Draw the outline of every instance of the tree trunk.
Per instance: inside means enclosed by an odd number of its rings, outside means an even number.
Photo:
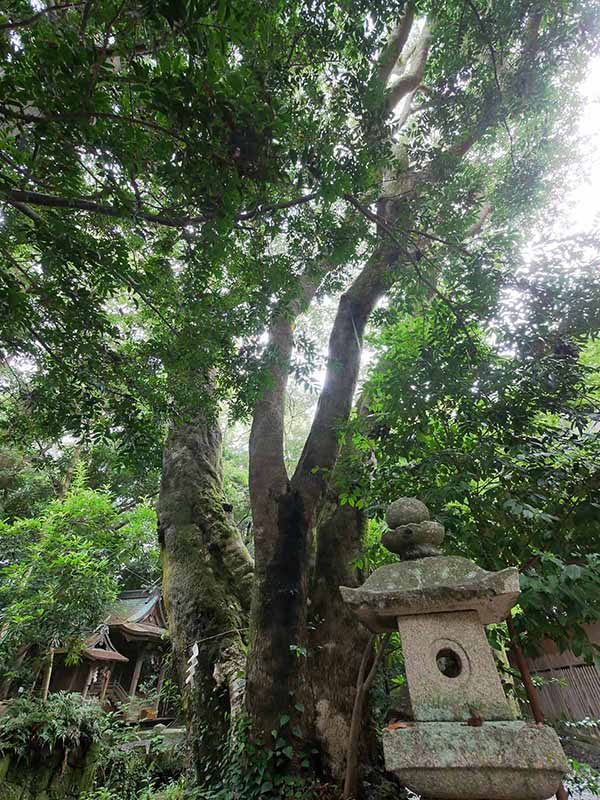
[[[291,489],[273,500],[273,513],[270,521],[264,520],[260,532],[256,531],[257,563],[251,621],[251,645],[249,656],[247,683],[247,707],[257,735],[279,728],[281,714],[288,713],[306,738],[310,736],[311,724],[311,699],[305,673],[308,651],[307,605],[309,580],[309,552],[312,546],[312,532],[300,493]]]
[[[348,741],[356,692],[356,683],[364,650],[369,640],[369,632],[357,619],[342,600],[338,586],[358,587],[365,578],[354,564],[361,554],[368,519],[362,509],[337,505],[337,494],[332,491],[319,525],[315,572],[312,586],[310,611],[311,615],[310,678],[314,700],[316,735],[327,771],[334,779],[340,780],[344,774]],[[359,763],[367,768],[376,764],[379,752],[376,731],[370,718],[368,714],[361,720],[359,740]]]
[[[171,432],[165,447],[158,509],[159,531],[163,568],[163,591],[176,663],[181,682],[194,763],[198,775],[204,775],[216,763],[228,734],[228,718],[231,708],[229,689],[232,683],[219,677],[231,673],[230,665],[243,663],[244,643],[248,622],[253,564],[236,527],[231,523],[223,506],[221,450],[221,433],[217,423],[207,416],[200,415],[192,422],[180,425]],[[198,643],[199,655],[192,682],[186,682],[192,645]],[[240,705],[237,696],[233,705]]]

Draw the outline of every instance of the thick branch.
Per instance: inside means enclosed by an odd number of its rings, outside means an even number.
[[[269,383],[263,390],[255,406],[249,444],[249,487],[255,525],[261,509],[267,498],[267,493],[271,491],[283,493],[288,479],[284,461],[283,441],[284,437],[284,404],[289,372],[289,368],[293,346],[293,324],[291,319],[283,316],[275,320],[271,328],[266,353]]]
[[[370,259],[349,288],[341,297],[329,341],[329,350],[325,381],[321,392],[312,426],[292,481],[304,495],[305,508],[310,512],[315,509],[326,487],[327,475],[335,463],[339,449],[337,425],[348,418],[359,372],[363,335],[368,318],[378,301],[393,281],[392,267],[397,257],[397,249],[380,248]]]
[[[379,76],[384,86],[386,85],[399,58],[408,39],[414,20],[414,10],[412,5],[408,5],[396,28],[393,30],[389,40],[382,52],[379,60],[378,69]]]
[[[425,22],[406,72],[393,84],[388,91],[387,101],[387,109],[392,112],[403,98],[416,91],[422,81],[424,74],[431,42],[431,28],[427,22]]]
[[[407,263],[411,264],[416,273],[419,280],[429,289],[431,296],[438,296],[448,307],[453,313],[458,323],[464,331],[474,352],[475,347],[468,327],[462,315],[450,298],[425,276],[418,264],[416,259],[412,257],[407,247],[404,247],[397,237],[394,231],[382,217],[372,212],[352,196],[347,196],[349,201],[369,219],[379,225],[380,229],[397,247],[396,253],[405,257]],[[437,237],[422,231],[413,231],[420,238],[415,242],[421,251],[422,256],[423,240],[438,241],[456,247],[453,243],[441,240]],[[458,246],[464,252],[469,252]]]
[[[59,208],[86,211],[115,218],[124,219],[141,220],[170,227],[181,228],[205,223],[217,215],[187,216],[171,216],[167,214],[146,212],[125,206],[115,206],[103,204],[84,198],[69,198],[27,190],[10,188],[6,183],[0,187],[5,200],[11,204],[15,202],[50,208]],[[255,210],[238,213],[234,219],[238,221],[247,221],[270,212],[289,208],[309,202],[317,197],[317,193],[311,193],[289,201],[257,207]]]
[[[17,201],[11,200],[7,198],[7,202],[23,214],[33,221],[38,224],[44,221],[42,217],[30,208],[25,204]]]
[[[249,454],[250,458],[249,485],[254,521],[259,537],[263,509],[269,506],[268,492],[283,493],[287,487],[288,479],[284,461],[284,424],[285,400],[291,357],[294,343],[293,334],[295,320],[312,299],[319,285],[319,280],[313,273],[307,273],[301,280],[298,295],[282,307],[276,314],[270,332],[265,359],[270,360],[269,369],[270,383],[263,391],[256,405],[251,429]]]

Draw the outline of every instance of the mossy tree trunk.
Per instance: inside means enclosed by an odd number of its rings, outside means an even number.
[[[227,739],[230,712],[239,710],[239,671],[245,665],[245,643],[251,595],[253,564],[238,531],[225,510],[222,487],[221,432],[216,420],[207,415],[198,415],[194,420],[173,429],[165,446],[158,510],[160,539],[163,567],[163,591],[176,662],[182,685],[185,709],[196,770],[200,777],[215,763],[222,745]],[[198,660],[192,685],[185,683],[193,644],[198,643]]]

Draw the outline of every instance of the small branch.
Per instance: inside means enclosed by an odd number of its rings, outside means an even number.
[[[85,2],[76,2],[72,3],[54,6],[50,6],[27,18],[6,23],[0,24],[0,30],[12,30],[31,25],[41,17],[49,13],[84,6]]]
[[[352,800],[356,797],[358,788],[358,749],[360,728],[363,718],[365,702],[390,638],[391,634],[387,633],[384,638],[377,652],[368,675],[364,678],[369,658],[371,656],[376,636],[371,635],[363,653],[356,684],[356,692],[347,747],[345,779],[342,800]]]
[[[502,98],[498,96],[495,80],[494,83],[495,91],[488,91],[480,116],[470,131],[446,150],[441,153],[441,159],[444,160],[448,157],[460,159],[464,157],[494,123],[499,115],[503,115],[503,107]],[[513,77],[519,78],[515,83],[520,87],[514,96],[524,98],[528,92],[528,80],[535,68],[534,58],[539,48],[539,29],[544,12],[537,12],[529,18],[526,30],[525,43],[518,67],[515,70]]]
[[[216,218],[217,214],[197,216],[169,216],[168,214],[143,212],[133,208],[115,206],[103,204],[84,198],[67,198],[25,189],[14,189],[5,183],[0,189],[6,201],[10,203],[16,202],[44,207],[86,211],[119,219],[128,218],[136,220],[141,220],[169,227],[180,228],[202,224]],[[312,193],[287,201],[261,206],[252,211],[238,213],[234,218],[236,221],[250,220],[262,215],[300,205],[306,204],[317,197],[317,193]]]

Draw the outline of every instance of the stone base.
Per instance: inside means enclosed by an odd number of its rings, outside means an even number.
[[[395,774],[402,783],[416,793],[433,800],[546,800],[554,795],[561,780],[568,770],[568,764],[555,731],[551,728],[521,721],[484,722],[479,728],[456,722],[426,722],[408,723],[409,727],[384,731],[383,740],[386,768]]]

